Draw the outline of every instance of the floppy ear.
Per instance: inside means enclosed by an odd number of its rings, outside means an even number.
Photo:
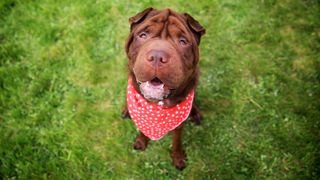
[[[154,8],[150,7],[146,9],[132,17],[129,18],[130,28],[130,34],[127,40],[125,46],[126,51],[127,55],[129,51],[129,47],[131,43],[133,40],[133,36],[132,31],[135,25],[136,25],[142,22],[146,17],[153,9]]]
[[[142,22],[149,12],[150,12],[154,9],[151,7],[150,7],[146,9],[132,17],[129,18],[129,22],[131,26],[131,31],[134,25],[139,23]]]
[[[184,14],[184,15],[187,19],[187,23],[189,27],[196,36],[196,37],[198,44],[200,44],[200,40],[202,35],[204,35],[206,31],[204,27],[200,25],[200,23],[191,16],[189,14],[185,13]]]

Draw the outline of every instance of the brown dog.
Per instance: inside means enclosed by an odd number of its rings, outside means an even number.
[[[205,33],[205,29],[187,13],[181,14],[168,9],[160,10],[148,8],[130,18],[131,31],[126,44],[126,51],[128,59],[129,79],[127,94],[127,104],[123,112],[123,116],[132,118],[140,131],[140,135],[136,139],[134,143],[134,149],[139,150],[144,150],[147,146],[150,139],[157,139],[171,130],[173,131],[173,148],[171,156],[174,164],[178,169],[183,169],[185,165],[186,156],[181,144],[181,133],[183,126],[183,122],[189,115],[196,124],[200,124],[200,115],[196,106],[193,100],[193,94],[197,84],[199,72],[198,66],[199,58],[199,52],[198,47],[201,36]],[[152,113],[153,109],[159,113]],[[145,107],[137,107],[140,105],[145,105]],[[162,129],[166,127],[166,131]]]

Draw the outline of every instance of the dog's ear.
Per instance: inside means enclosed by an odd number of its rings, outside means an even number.
[[[129,18],[130,28],[130,34],[126,42],[125,47],[127,55],[128,55],[129,49],[129,47],[132,42],[134,37],[133,38],[133,34],[132,31],[135,26],[136,25],[142,22],[152,10],[155,10],[151,7],[150,7],[146,9],[132,17]]]
[[[187,23],[189,27],[195,35],[196,39],[197,39],[197,43],[200,44],[200,40],[202,35],[204,35],[206,31],[204,27],[196,20],[190,15],[186,13],[184,13],[184,15],[186,18]]]
[[[147,8],[141,12],[132,17],[129,18],[129,22],[131,26],[131,30],[133,29],[134,25],[135,25],[143,21],[145,18],[153,9],[154,8],[150,7],[148,8]]]

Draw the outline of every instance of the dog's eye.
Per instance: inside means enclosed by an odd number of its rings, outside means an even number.
[[[180,40],[179,41],[180,45],[183,45],[184,46],[188,44],[188,40],[187,42],[186,38],[182,37],[178,39]]]
[[[141,32],[138,36],[138,37],[143,39],[147,38],[147,33],[145,32]]]

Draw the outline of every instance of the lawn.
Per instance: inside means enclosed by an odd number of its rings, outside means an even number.
[[[175,0],[153,1],[145,0],[135,1],[99,0],[95,2],[82,0],[1,0],[0,5],[0,179],[320,179],[320,2],[316,0],[269,0],[229,0],[195,1]],[[199,127],[188,121],[184,133],[183,143],[188,156],[187,168],[182,171],[176,170],[171,164],[170,156],[171,136],[167,136],[159,141],[153,141],[145,152],[137,152],[132,149],[132,143],[137,133],[132,121],[122,119],[120,115],[124,102],[127,79],[126,68],[127,61],[124,49],[124,44],[129,32],[128,18],[150,6],[161,9],[169,7],[179,12],[187,12],[192,15],[206,28],[207,32],[200,45],[201,55],[200,61],[201,75],[197,93],[197,103],[203,115],[203,122]]]

